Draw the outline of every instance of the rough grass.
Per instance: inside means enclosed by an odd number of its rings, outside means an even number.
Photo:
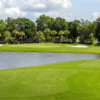
[[[0,51],[26,51],[41,52],[65,52],[80,53],[99,53],[100,55],[100,46],[98,46],[88,45],[88,48],[77,48],[65,46],[69,44],[63,44],[49,43],[32,43],[30,44],[20,44],[14,45],[16,44],[11,45],[5,44],[4,46],[0,47]]]
[[[87,60],[75,61],[59,63],[43,65],[42,66],[30,67],[20,68],[12,69],[0,70],[0,100],[100,100],[100,59],[95,59],[97,60]]]

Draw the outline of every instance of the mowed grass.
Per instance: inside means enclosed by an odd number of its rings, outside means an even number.
[[[80,53],[97,53],[98,54],[99,53],[100,55],[100,46],[88,45],[87,44],[88,48],[81,48],[69,47],[65,45],[71,45],[69,44],[63,44],[49,43],[32,43],[30,44],[12,44],[14,45],[7,44],[3,45],[5,46],[0,47],[0,51],[25,51],[40,52],[65,52]]]
[[[43,65],[34,67],[28,67],[12,69],[0,70],[0,100],[100,100],[100,59],[96,59],[94,60],[88,60],[74,61],[66,62],[51,64]]]

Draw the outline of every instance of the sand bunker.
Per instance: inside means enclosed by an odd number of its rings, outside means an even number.
[[[1,43],[0,46],[3,46]]]
[[[88,48],[88,46],[80,45],[73,46],[67,45],[66,46],[70,47],[81,48]]]

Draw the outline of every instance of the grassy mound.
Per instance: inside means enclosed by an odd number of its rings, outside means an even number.
[[[29,67],[12,69],[0,70],[0,100],[100,100],[100,59],[95,59],[97,60],[87,60],[75,61],[59,63],[45,65],[33,67]]]
[[[11,45],[5,44],[4,46],[0,47],[0,51],[27,51],[42,52],[65,52],[80,53],[99,53],[100,55],[100,46],[86,45],[89,47],[87,48],[83,48],[79,47],[81,48],[77,47],[79,48],[73,47],[69,47],[71,46],[75,46],[77,45],[72,45],[68,46],[68,43],[66,47],[66,44],[62,44],[50,43],[32,43],[30,44],[20,44],[14,45],[16,44]]]

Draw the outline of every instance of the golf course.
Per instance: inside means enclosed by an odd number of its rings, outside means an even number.
[[[100,0],[0,0],[0,100],[100,100]]]
[[[43,65],[26,67],[17,68],[0,70],[0,100],[100,100],[100,59],[92,59],[90,60],[70,61]],[[100,46],[90,45],[84,45],[76,44],[80,47],[72,47],[76,45],[68,44],[64,44],[46,43],[40,43],[36,44],[16,44],[18,45],[12,44],[14,45],[8,44],[4,44],[4,45],[0,47],[0,51],[12,51],[31,52],[62,52],[69,53],[67,52],[74,53],[87,53],[100,54]],[[87,46],[84,48],[82,47]]]

